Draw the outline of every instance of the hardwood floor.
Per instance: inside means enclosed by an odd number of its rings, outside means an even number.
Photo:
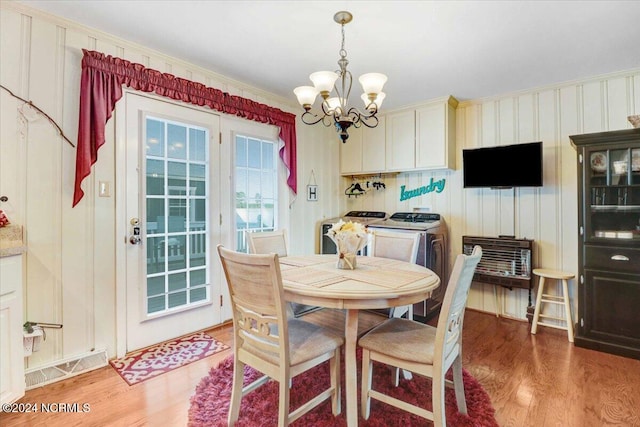
[[[529,324],[468,310],[465,317],[463,343],[464,367],[477,378],[489,394],[496,411],[496,418],[500,426],[561,426],[566,427],[625,426],[640,426],[640,361],[576,347],[568,341],[564,331],[541,327],[536,336],[529,334]],[[110,366],[29,391],[19,403],[88,403],[91,411],[83,413],[60,413],[0,414],[0,423],[3,427],[16,426],[163,426],[186,426],[190,398],[201,378],[232,351],[228,350],[134,386],[128,386]],[[322,322],[340,331],[343,326],[342,315],[334,311],[321,310],[306,316],[308,320]],[[207,331],[213,336],[231,346],[231,325]],[[367,329],[384,318],[370,313],[361,313],[360,320],[361,331]]]

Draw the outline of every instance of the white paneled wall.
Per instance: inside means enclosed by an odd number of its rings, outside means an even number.
[[[570,144],[569,135],[629,128],[627,116],[640,112],[640,69],[482,100],[461,102],[457,110],[457,171],[403,173],[383,178],[387,188],[379,191],[374,190],[356,199],[344,197],[345,209],[378,209],[390,213],[424,207],[443,215],[449,227],[450,259],[462,251],[462,235],[489,236],[514,235],[518,238],[534,239],[536,243],[534,267],[552,268],[576,272],[578,259],[577,232],[577,180],[576,153]],[[498,190],[462,188],[462,149],[533,141],[543,141],[544,183],[543,188],[522,188]],[[469,300],[469,307],[524,320],[528,303],[528,291],[498,288],[498,304],[497,308],[493,285],[473,285]],[[445,192],[431,193],[400,203],[400,187],[415,188],[431,180],[446,179]],[[570,281],[570,294],[575,308],[576,282]],[[344,178],[342,186],[347,187],[350,179]]]
[[[116,295],[115,250],[124,237],[116,235],[115,175],[115,127],[113,118],[106,126],[107,143],[99,150],[99,159],[83,186],[85,197],[75,208],[71,208],[75,167],[75,150],[60,137],[54,127],[42,116],[30,122],[17,110],[24,104],[2,90],[0,94],[0,194],[8,196],[10,201],[1,206],[13,222],[24,226],[28,250],[25,256],[25,320],[62,323],[63,330],[47,330],[47,338],[40,351],[29,358],[27,368],[35,368],[94,349],[106,349],[110,357],[114,356],[116,347]],[[0,7],[0,77],[2,85],[46,111],[62,128],[71,141],[76,142],[82,49],[95,50],[119,57],[288,111],[297,112],[295,98],[284,99],[146,48],[12,2],[1,2]],[[317,225],[321,217],[332,217],[338,214],[340,199],[336,196],[341,180],[331,167],[338,161],[338,142],[326,143],[332,133],[321,127],[311,127],[299,124],[298,141],[300,197],[291,199],[290,223],[291,251],[312,253],[317,245]],[[306,202],[305,189],[312,169],[321,192],[321,202]],[[96,190],[99,180],[111,183],[112,197],[97,197]]]

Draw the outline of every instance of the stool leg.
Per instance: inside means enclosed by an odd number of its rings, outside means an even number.
[[[541,276],[539,281],[535,307],[531,330],[531,334],[536,334],[537,330],[537,324],[539,319],[541,308],[541,301],[545,282],[545,278]]]
[[[574,342],[574,338],[573,325],[570,306],[570,302],[568,290],[568,283],[566,279],[562,280],[564,298],[564,302],[567,322],[568,340],[573,343]]]

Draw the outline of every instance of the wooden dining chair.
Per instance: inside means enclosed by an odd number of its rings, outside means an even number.
[[[288,256],[286,238],[286,233],[284,229],[280,229],[273,231],[265,231],[257,232],[247,231],[246,236],[250,253],[255,254],[261,254],[276,253],[280,257]]]
[[[384,230],[377,230],[372,234],[371,249],[371,256],[387,258],[414,263],[416,262],[419,246],[420,233],[412,232],[396,232]],[[391,308],[390,317],[400,317],[406,313],[409,319],[413,319],[413,305],[405,306]]]
[[[392,318],[371,330],[358,341],[363,350],[362,367],[361,408],[363,418],[368,420],[372,398],[433,421],[436,427],[446,426],[445,411],[445,384],[454,388],[459,413],[467,414],[462,371],[462,333],[464,313],[468,294],[475,269],[482,256],[481,246],[475,246],[471,255],[458,254],[447,288],[438,321],[437,328],[408,319]],[[432,378],[432,412],[372,389],[373,361],[408,370],[418,375]],[[445,380],[445,374],[452,367],[453,381]]]
[[[276,253],[280,258],[288,256],[286,237],[286,231],[283,229],[273,231],[255,232],[247,231],[246,236],[250,253],[255,254],[261,254]],[[287,314],[291,317],[297,317],[319,309],[320,307],[291,302],[287,306]]]
[[[329,398],[332,403],[332,414],[340,414],[340,351],[345,338],[321,326],[286,316],[282,278],[277,254],[248,254],[231,251],[218,244],[217,247],[231,297],[234,332],[234,369],[232,391],[227,425],[233,426],[238,419],[242,397],[272,379],[279,382],[278,426],[287,426]],[[291,378],[329,360],[330,386],[291,413],[289,409]],[[243,387],[244,365],[249,365],[265,375]]]

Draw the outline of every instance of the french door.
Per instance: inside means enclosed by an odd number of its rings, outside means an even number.
[[[125,167],[126,194],[122,220],[127,231],[123,258],[126,264],[126,330],[126,353],[220,323],[220,271],[215,248],[220,239],[220,180],[219,116],[193,108],[132,93],[126,91]]]

